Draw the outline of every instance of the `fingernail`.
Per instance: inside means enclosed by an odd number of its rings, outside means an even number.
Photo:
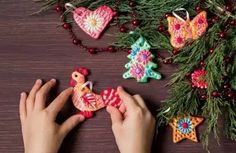
[[[83,115],[79,114],[79,118],[82,122],[85,118]]]
[[[50,80],[54,83],[56,82],[56,79],[55,80],[54,78]]]
[[[111,106],[107,106],[106,109],[108,111],[109,111]]]
[[[38,84],[42,83],[42,80],[41,79],[37,79],[36,82]]]
[[[118,86],[117,89],[120,90],[124,87],[121,86]]]
[[[24,96],[25,94],[25,92],[23,92],[19,95]]]

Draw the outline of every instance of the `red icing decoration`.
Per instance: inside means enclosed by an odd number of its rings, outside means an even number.
[[[89,111],[81,111],[79,114],[83,115],[85,118],[92,118],[93,116],[93,112]]]
[[[177,37],[177,41],[179,44],[183,43],[183,38],[181,37]]]
[[[105,105],[108,106],[106,105],[111,105],[118,108],[120,106],[121,102],[121,100],[118,94],[116,89],[109,89],[111,88],[104,90],[101,94],[103,100]]]
[[[176,30],[179,30],[181,26],[179,25],[181,24],[176,24],[175,27]]]
[[[89,70],[88,69],[84,67],[81,67],[77,69],[78,72],[85,76],[85,77],[89,75]]]
[[[182,126],[184,129],[188,128],[188,124],[187,123],[183,123]]]

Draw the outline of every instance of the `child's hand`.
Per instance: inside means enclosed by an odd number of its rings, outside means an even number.
[[[67,133],[79,123],[83,121],[84,117],[80,115],[73,115],[68,119],[61,125],[57,124],[55,121],[57,115],[64,105],[68,98],[72,93],[73,89],[69,88],[65,90],[47,107],[45,107],[46,97],[47,99],[48,94],[52,87],[56,85],[56,81],[57,80],[53,79],[42,86],[42,80],[37,80],[34,85],[28,96],[24,92],[21,94],[19,110],[20,112],[20,117],[22,128],[23,138],[25,150],[25,153],[57,153],[62,142]]]
[[[112,128],[116,141],[116,142],[121,153],[150,153],[154,133],[155,125],[155,120],[147,108],[142,98],[138,95],[131,96],[122,89],[124,88],[118,87],[118,92],[123,102],[118,110],[116,107],[108,106],[107,109],[108,112],[111,116],[112,124]]]

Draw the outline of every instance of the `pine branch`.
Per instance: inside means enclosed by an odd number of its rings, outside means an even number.
[[[227,102],[225,110],[225,112],[228,112],[226,113],[225,114],[226,123],[225,126],[225,132],[226,136],[232,140],[236,141],[236,108],[235,110],[236,106],[236,105],[231,103],[232,102]]]
[[[209,134],[213,132],[215,137],[219,141],[218,132],[218,119],[221,114],[221,109],[225,110],[225,117],[227,121],[225,127],[225,134],[233,140],[236,140],[236,115],[235,104],[231,101],[226,100],[220,96],[213,98],[211,94],[213,90],[221,91],[222,78],[221,80],[222,75],[230,76],[231,81],[230,82],[232,89],[236,90],[236,36],[236,27],[231,27],[227,32],[226,27],[229,21],[229,20],[236,19],[235,10],[231,12],[225,10],[225,0],[204,0],[201,5],[202,9],[207,11],[209,14],[213,14],[219,17],[214,25],[210,25],[206,33],[199,39],[192,42],[188,42],[186,46],[177,55],[173,56],[174,61],[179,67],[177,71],[172,75],[172,79],[169,83],[170,87],[169,96],[163,103],[163,105],[157,116],[159,126],[167,125],[173,117],[184,115],[203,115],[206,119],[207,126],[205,131],[202,136],[203,143],[206,148],[208,147],[208,142]],[[141,35],[149,41],[153,49],[158,49],[170,51],[173,49],[169,41],[169,35],[158,32],[157,27],[162,24],[167,30],[167,21],[163,17],[165,13],[169,12],[182,7],[187,9],[191,17],[196,16],[195,8],[198,2],[199,1],[179,0],[138,0],[134,9],[137,19],[141,20],[141,25],[137,28],[133,28],[133,34],[125,33],[115,34],[117,38],[113,45],[122,48],[129,48],[138,38]],[[129,5],[129,0],[122,0],[118,6],[114,0],[75,0],[71,1],[67,0],[61,0],[60,3],[63,6],[66,2],[70,2],[77,7],[83,6],[93,10],[101,5],[107,5],[119,12],[118,21],[119,19],[119,24],[126,24],[129,26],[131,19],[131,9]],[[187,75],[192,73],[195,69],[199,68],[199,63],[202,59],[206,65],[204,67],[207,72],[206,79],[208,83],[208,87],[205,92],[206,92],[208,97],[206,101],[199,100],[199,89],[192,88],[191,81],[187,77]],[[43,7],[37,13],[44,11],[53,7],[57,4],[57,0],[42,0],[44,3]],[[74,22],[70,13],[66,12],[63,14],[69,24],[70,23]],[[224,59],[227,55],[233,58],[232,63],[225,64]],[[219,33],[226,30],[226,39],[219,38]],[[210,48],[214,48],[214,52],[211,54],[208,53]],[[117,26],[117,21],[115,20],[110,26]]]

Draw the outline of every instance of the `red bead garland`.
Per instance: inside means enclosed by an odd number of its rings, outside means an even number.
[[[73,44],[82,48],[88,51],[89,53],[94,54],[98,53],[99,52],[109,52],[113,53],[117,51],[117,50],[118,49],[113,46],[109,46],[105,48],[96,48],[90,47],[83,45],[81,40],[77,38],[72,29],[72,28],[71,24],[66,23],[64,17],[62,17],[62,22],[63,22],[62,26],[65,30],[69,30],[69,32],[72,38],[72,42]],[[131,17],[133,17],[133,20],[131,21],[132,25],[136,27],[140,25],[140,20],[136,19],[136,16],[134,12],[135,3],[134,0],[130,0],[129,5],[131,9]],[[123,25],[119,25],[118,14],[119,14],[116,10],[114,15],[116,20],[117,20],[117,24],[119,28],[119,31],[123,33],[128,32],[128,28],[127,28]],[[58,0],[57,5],[55,9],[61,16],[63,13],[64,8],[60,5],[61,0]],[[118,6],[120,2],[120,0],[115,0],[116,6]],[[127,49],[123,49],[126,51],[127,51]]]

